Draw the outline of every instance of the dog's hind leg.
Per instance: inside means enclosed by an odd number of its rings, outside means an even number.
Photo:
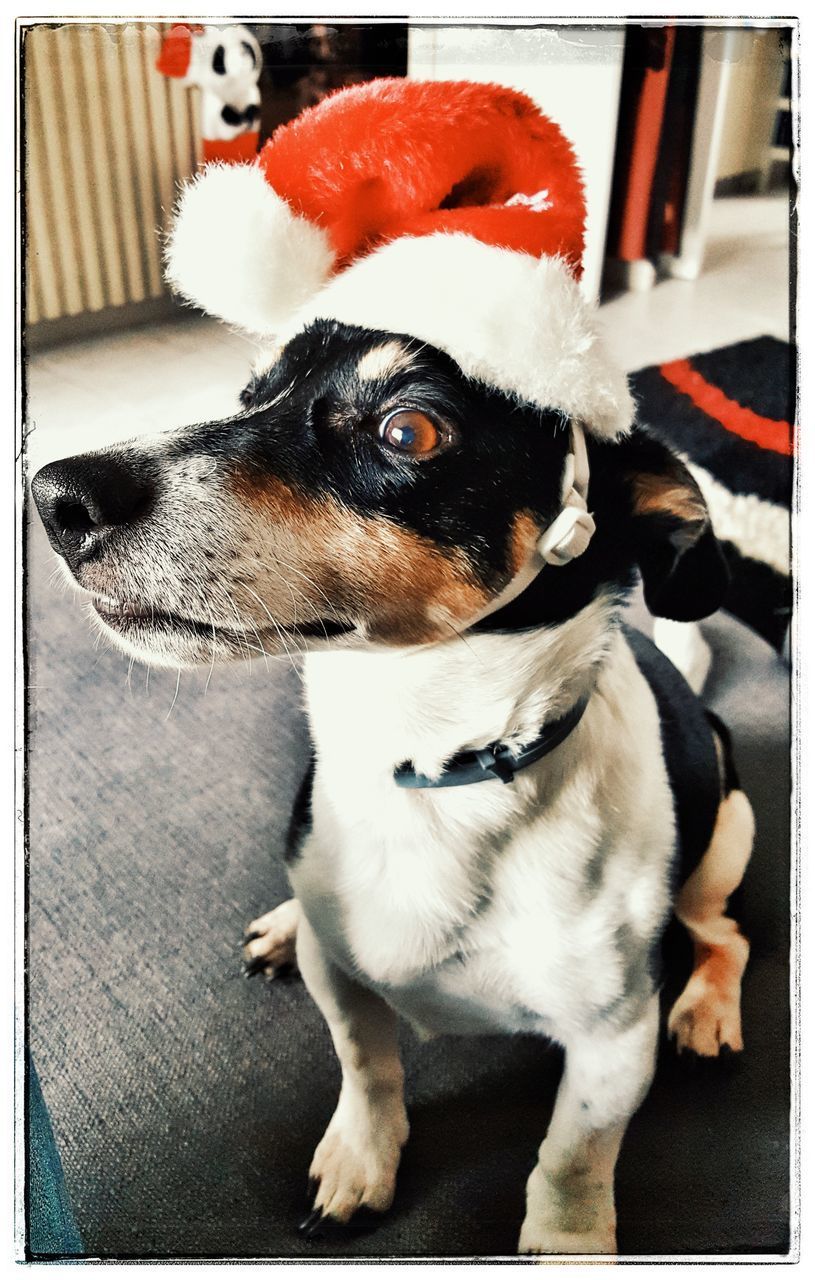
[[[281,970],[294,965],[296,960],[296,938],[301,915],[300,903],[293,897],[250,923],[245,932],[243,944],[244,950],[244,971],[247,977],[263,972],[267,977],[273,977]]]
[[[298,931],[297,952],[300,969],[307,987],[326,1020],[342,1070],[342,1082],[337,1108],[315,1153],[309,1172],[314,1191],[313,1209],[300,1228],[307,1238],[318,1237],[326,1223],[347,1222],[359,1207],[384,1212],[392,1202],[401,1149],[409,1134],[403,1092],[404,1075],[398,1053],[395,1013],[379,996],[358,984],[328,958],[304,915]]]
[[[721,802],[710,846],[699,865],[683,886],[674,907],[675,914],[691,935],[694,947],[694,968],[686,987],[671,1010],[667,1026],[679,1051],[690,1050],[704,1057],[716,1057],[724,1046],[737,1051],[743,1048],[741,1021],[741,981],[749,953],[749,946],[736,921],[725,914],[728,899],[741,882],[751,854],[754,832],[752,807],[742,791],[733,789]]]

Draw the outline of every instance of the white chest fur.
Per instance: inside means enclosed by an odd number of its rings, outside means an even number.
[[[672,802],[659,746],[659,724],[652,696],[621,636],[608,632],[608,605],[596,602],[563,627],[517,636],[480,635],[419,651],[312,654],[307,661],[308,704],[318,763],[313,801],[313,831],[292,871],[292,885],[322,943],[339,964],[386,992],[389,1000],[414,1022],[430,1030],[540,1029],[561,1038],[649,989],[647,959],[650,942],[668,908],[667,875],[673,842]],[[542,721],[558,717],[590,686],[596,686],[583,719],[565,743],[506,787],[498,781],[442,790],[402,791],[393,782],[393,768],[407,758],[425,774],[438,774],[451,753],[502,738],[522,744],[535,736]]]

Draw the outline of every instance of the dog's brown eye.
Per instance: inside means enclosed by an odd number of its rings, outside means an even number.
[[[433,452],[441,445],[443,438],[441,430],[424,414],[416,410],[396,410],[382,420],[378,428],[379,438],[391,448],[405,454],[416,456],[425,456]]]

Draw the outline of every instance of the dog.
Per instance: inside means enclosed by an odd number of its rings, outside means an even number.
[[[660,941],[672,911],[693,940],[694,968],[667,1022],[678,1048],[707,1058],[742,1049],[740,985],[750,946],[726,907],[748,864],[753,836],[751,805],[737,783],[725,727],[710,718],[666,658],[623,622],[623,606],[639,573],[652,612],[685,621],[710,614],[721,601],[727,574],[699,487],[670,450],[637,428],[620,441],[594,438],[575,417],[529,405],[462,373],[455,360],[431,345],[387,332],[319,319],[297,334],[251,379],[235,416],[53,463],[33,478],[33,495],[53,546],[104,635],[133,657],[168,667],[193,667],[286,648],[301,650],[314,757],[296,803],[286,855],[293,897],[251,923],[244,941],[248,970],[270,974],[295,961],[330,1030],[343,1073],[338,1105],[310,1166],[314,1201],[302,1229],[310,1236],[364,1208],[384,1213],[391,1204],[408,1123],[395,1027],[401,1015],[423,1035],[533,1032],[564,1047],[565,1067],[553,1115],[528,1181],[518,1250],[526,1254],[612,1254],[616,1248],[614,1169],[624,1132],[652,1080],[659,1031]],[[533,550],[562,517],[566,493],[578,486],[590,506],[593,535],[568,563],[538,563]]]

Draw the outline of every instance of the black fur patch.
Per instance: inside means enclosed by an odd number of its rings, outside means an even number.
[[[741,554],[732,542],[723,541],[722,548],[730,569],[731,579],[724,606],[746,623],[781,652],[788,637],[793,605],[793,585],[790,575],[780,573],[769,565]]]
[[[721,745],[724,768],[724,797],[728,796],[732,791],[741,789],[740,782],[734,759],[731,734],[725,723],[721,718],[708,708],[705,712],[707,718]]]
[[[590,469],[589,506],[596,523],[596,532],[583,555],[563,566],[545,566],[526,590],[508,605],[476,624],[473,630],[488,632],[515,631],[562,623],[588,605],[601,591],[622,600],[636,582],[636,561],[627,514],[630,503],[621,481],[619,465],[621,445],[610,445],[587,438],[587,449]]]
[[[169,446],[179,456],[204,454],[222,467],[224,475],[249,480],[256,488],[279,481],[308,497],[324,497],[365,516],[385,519],[434,543],[441,551],[464,552],[475,576],[489,590],[500,590],[517,566],[518,546],[514,545],[519,515],[543,531],[559,512],[561,480],[570,437],[564,415],[524,404],[464,374],[446,354],[410,338],[320,320],[290,341],[273,367],[252,379],[240,397],[246,412],[235,420],[198,427]],[[663,446],[637,431],[619,444],[587,439],[591,475],[589,501],[598,529],[585,554],[565,567],[546,567],[519,599],[477,625],[478,631],[517,630],[558,623],[574,615],[601,592],[622,598],[633,583],[639,565],[653,599],[668,598],[685,616],[702,617],[718,604],[720,559],[715,539],[708,538],[685,573],[673,540],[681,523],[659,514],[638,519],[632,507],[632,475],[682,469]],[[384,415],[398,408],[419,410],[451,433],[450,445],[421,460],[395,451],[378,439],[377,428]],[[359,377],[358,366],[364,355],[396,342],[403,357],[376,377]]]
[[[527,512],[544,527],[558,511],[561,478],[569,439],[563,415],[522,405],[464,375],[447,355],[407,337],[398,340],[410,357],[409,366],[377,378],[359,379],[356,368],[365,353],[394,341],[393,336],[327,322],[319,322],[290,342],[273,368],[253,380],[240,396],[247,415],[228,423],[201,427],[176,447],[182,452],[205,453],[222,461],[225,467],[262,485],[264,477],[276,478],[310,496],[327,496],[366,516],[382,517],[435,543],[441,549],[465,551],[477,576],[488,586],[505,577],[512,553],[511,536],[518,513]],[[415,459],[391,450],[378,439],[376,427],[386,413],[400,407],[417,409],[454,432],[455,442],[431,458]]]
[[[647,601],[654,614],[684,620],[703,618],[720,606],[728,581],[727,566],[718,543],[708,527],[694,540],[689,536],[681,546],[686,531],[682,518],[658,511],[637,514],[632,484],[634,477],[670,477],[670,484],[681,486],[683,475],[690,489],[697,492],[695,483],[671,452],[642,429],[638,428],[617,444],[586,438],[590,472],[588,505],[595,519],[596,532],[583,555],[563,566],[546,566],[521,596],[477,625],[475,630],[493,631],[516,630],[563,622],[586,605],[601,591],[621,600],[635,583],[637,569],[642,573]]]
[[[626,626],[624,633],[639,668],[651,688],[659,713],[663,754],[673,797],[677,834],[673,887],[675,892],[697,866],[710,844],[720,802],[719,768],[711,723],[701,703],[672,663],[640,632]]]
[[[293,807],[286,839],[284,857],[287,864],[291,865],[299,859],[303,842],[312,829],[312,795],[316,764],[313,752],[308,767],[300,785]]]

